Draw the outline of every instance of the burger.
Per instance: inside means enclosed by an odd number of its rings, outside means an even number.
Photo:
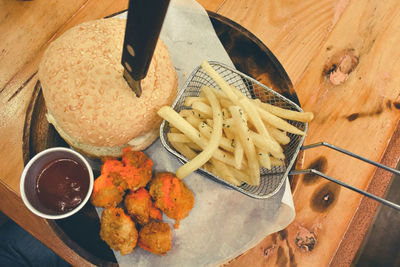
[[[123,67],[120,62],[122,53],[125,30],[126,20],[117,18],[110,18],[86,22],[70,29],[48,46],[41,60],[38,73],[47,109],[47,120],[52,124],[63,139],[73,148],[91,157],[120,156],[124,147],[130,146],[135,150],[145,150],[159,135],[159,127],[162,119],[156,113],[161,106],[171,105],[177,95],[177,75],[171,61],[168,49],[161,39],[158,40],[148,72],[147,76],[141,81],[142,93],[140,97],[136,96],[123,77]]]

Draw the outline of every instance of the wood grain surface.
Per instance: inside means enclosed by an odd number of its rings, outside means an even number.
[[[304,109],[315,113],[315,119],[310,125],[306,142],[327,141],[373,160],[382,161],[395,168],[400,152],[392,147],[399,141],[397,131],[400,111],[398,63],[400,56],[399,41],[400,9],[398,1],[361,0],[357,1],[341,0],[310,0],[306,1],[260,0],[198,0],[205,8],[227,17],[247,28],[269,47],[285,68],[292,82]],[[49,43],[67,29],[83,21],[103,17],[126,8],[128,0],[75,0],[71,1],[1,1],[0,6],[0,144],[0,210],[6,214],[73,265],[86,266],[90,262],[76,255],[51,232],[47,222],[32,215],[24,207],[19,196],[19,177],[23,167],[22,145],[25,116],[37,79],[37,67],[43,52]],[[267,237],[257,246],[228,264],[232,266],[250,265],[255,266],[349,266],[374,212],[376,205],[358,212],[359,204],[367,202],[359,195],[313,176],[297,177],[293,185],[294,199],[297,214],[295,220],[287,229]],[[323,148],[319,148],[302,154],[302,167],[311,166],[363,189],[369,188],[382,196],[391,178],[366,164]],[[375,191],[376,180],[384,176],[383,187]]]
[[[296,86],[307,66],[323,44],[325,40],[336,23],[350,0],[329,0],[287,1],[273,0],[269,1],[259,0],[248,1],[234,0],[226,0],[218,11],[218,13],[236,21],[253,33],[265,43],[269,48],[273,49],[274,54],[283,65],[294,85]]]
[[[274,56],[262,42],[244,28],[230,20],[213,12],[207,11],[211,22],[218,36],[236,68],[240,71],[245,73],[278,92],[294,102],[298,103],[298,99],[292,84],[283,68]],[[59,234],[61,240],[68,244],[71,248],[84,257],[93,260],[101,261],[102,264],[112,264],[117,262],[112,251],[105,242],[101,240],[99,235],[100,229],[100,220],[94,208],[90,202],[85,205],[83,209],[73,216],[66,219],[54,221],[51,225],[52,230]],[[30,159],[40,152],[47,148],[54,147],[68,147],[68,145],[48,122],[46,118],[47,111],[41,88],[40,82],[37,82],[32,95],[31,102],[28,107],[24,126],[23,145],[23,159],[26,165]],[[98,174],[95,171],[95,178]]]

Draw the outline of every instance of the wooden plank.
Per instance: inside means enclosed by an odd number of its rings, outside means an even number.
[[[62,1],[59,0],[55,1],[0,1],[0,45],[1,49],[0,54],[0,91],[22,67],[35,57],[42,47],[69,18],[79,10],[79,8],[88,0],[82,0]]]
[[[0,131],[2,140],[7,140],[0,143],[0,148],[2,159],[0,162],[0,182],[5,184],[18,194],[19,194],[19,187],[20,175],[23,169],[22,152],[22,140],[26,110],[27,105],[31,97],[33,87],[36,81],[36,75],[34,75],[26,84],[23,91],[22,89],[15,97],[4,93],[0,95]],[[17,91],[19,87],[17,87],[14,92]]]
[[[319,50],[328,34],[336,23],[347,4],[349,0],[320,0],[298,1],[284,1],[274,0],[270,1],[258,0],[226,0],[222,6],[217,12],[233,20],[249,30],[259,38],[275,55],[282,64],[295,86],[311,60]]]
[[[320,48],[316,56],[296,84],[296,90],[305,110],[312,110],[316,115],[316,119],[311,123],[306,143],[328,141],[374,160],[380,160],[387,147],[399,119],[399,96],[398,63],[400,52],[396,47],[400,37],[397,32],[400,22],[399,2],[391,1],[353,1],[347,7],[342,16]],[[282,266],[313,266],[316,262],[320,266],[349,266],[360,244],[351,240],[362,239],[376,207],[376,203],[366,199],[362,211],[353,217],[363,197],[353,192],[312,176],[300,177],[294,187],[294,198],[297,215],[295,220],[287,229],[268,237],[257,246],[232,262],[229,266],[242,266],[248,264],[255,266],[277,265]],[[323,148],[305,152],[303,167],[314,167],[355,186],[366,189],[371,181],[376,169],[363,163],[332,151]],[[384,182],[387,186],[390,175],[377,171],[374,177],[380,181],[373,183],[373,192],[382,195],[386,186],[376,189],[377,184]],[[389,149],[384,163],[392,167],[396,166],[399,154],[397,150]],[[333,75],[334,65],[339,66],[342,61],[342,72],[350,72],[348,76],[339,74]],[[290,64],[285,65],[285,60],[281,59],[283,64],[290,71]],[[350,233],[346,232],[350,224]],[[344,83],[339,83],[344,76]],[[304,55],[297,56],[304,59]]]
[[[326,140],[378,161],[385,150],[399,117],[398,80],[396,76],[399,53],[396,49],[399,37],[397,31],[399,24],[399,4],[394,1],[385,2],[361,0],[349,4],[347,0],[294,2],[290,1],[245,1],[231,0],[221,1],[216,4],[209,0],[199,0],[205,8],[219,12],[246,27],[262,40],[275,54],[284,66],[295,85],[303,106],[316,113],[316,119],[310,126],[307,142]],[[256,247],[230,264],[238,266],[245,264],[254,266],[277,265],[313,265],[317,262],[325,266],[329,263],[341,242],[361,197],[353,192],[330,185],[326,187],[332,193],[323,195],[323,200],[311,197],[328,183],[320,179],[301,177],[294,188],[295,202],[297,213],[296,221],[287,229],[269,237]],[[9,71],[0,70],[0,81],[7,81],[0,96],[0,129],[3,141],[0,147],[3,155],[14,155],[0,162],[0,181],[9,185],[7,192],[18,194],[19,174],[22,170],[21,141],[25,111],[36,80],[35,72],[42,53],[49,41],[70,27],[83,21],[104,16],[125,8],[127,1],[100,1],[88,0],[67,23],[59,27],[44,28],[39,42],[34,35],[29,35],[32,39],[17,44],[25,52],[31,40],[38,48],[37,53],[20,54],[16,49],[14,55],[0,51],[0,61],[7,55],[7,64],[15,58],[22,58],[25,63],[17,62],[16,67],[11,66]],[[366,189],[375,170],[339,154],[320,149],[314,152],[305,152],[304,166],[308,167],[318,159],[323,157],[316,166],[330,174],[362,188]],[[342,56],[347,54],[347,59],[357,58],[358,63],[343,84],[334,85],[327,77],[341,60]],[[50,229],[39,222],[31,223],[34,218],[26,217],[19,224],[40,236]],[[45,240],[44,242],[66,258],[77,257],[63,251],[63,246]],[[308,242],[300,249],[299,243],[305,235],[317,243]],[[43,21],[55,12],[50,9],[53,13],[42,12]],[[3,211],[10,216],[14,210]],[[340,75],[331,80],[336,84]],[[14,28],[15,32],[29,28]],[[58,5],[45,3],[54,8]],[[48,41],[43,36],[51,37]]]
[[[352,1],[345,11],[319,52],[310,65],[296,88],[305,110],[313,111],[316,116],[314,121],[310,124],[309,133],[306,141],[308,144],[320,141],[327,141],[376,161],[380,160],[386,149],[400,117],[398,63],[400,52],[397,48],[400,38],[397,31],[400,26],[400,4],[396,1],[365,1]],[[259,259],[265,264],[312,266],[317,262],[321,266],[327,266],[331,261],[342,241],[349,225],[362,199],[360,195],[314,176],[302,176],[294,189],[294,198],[297,215],[295,221],[286,229],[264,241],[262,247],[258,245],[257,259],[262,251],[270,256]],[[303,168],[314,167],[359,188],[366,189],[370,183],[376,168],[359,161],[326,149],[321,148],[305,152]],[[389,162],[394,168],[399,156],[394,153],[395,160]],[[344,262],[336,259],[335,263],[349,263],[349,258]],[[340,73],[334,71],[340,66]]]

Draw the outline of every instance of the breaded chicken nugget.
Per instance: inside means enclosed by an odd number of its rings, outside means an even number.
[[[101,218],[101,226],[100,235],[101,239],[105,241],[113,250],[120,251],[121,255],[125,255],[131,253],[136,245],[138,237],[138,233],[134,223],[129,216],[125,214],[122,208],[108,208],[103,211]]]
[[[133,190],[146,186],[152,176],[152,170],[153,162],[142,152],[133,151],[128,147],[123,150],[123,157],[121,161],[113,158],[105,158],[101,170],[101,175],[95,180],[93,194],[92,192],[91,201],[94,206],[101,207],[114,207],[119,204],[122,200],[126,190],[130,189]]]
[[[161,220],[162,220],[162,214],[160,210],[156,207],[154,202],[152,202],[152,205],[150,209],[150,219]]]
[[[122,162],[116,159],[112,158],[107,158],[103,159],[103,164],[101,168],[101,173],[104,174],[108,174],[113,172],[120,173],[122,170],[124,166]]]
[[[172,235],[171,230],[168,224],[164,222],[160,221],[150,221],[149,223],[143,226],[139,233],[138,246],[152,253],[157,254],[164,254],[168,252],[171,248],[172,244]]]
[[[136,191],[131,191],[125,196],[124,204],[128,213],[138,224],[143,225],[147,224],[151,218],[161,220],[161,213],[158,209],[158,213],[151,209],[156,209],[153,205],[149,192],[145,188],[141,188]]]
[[[149,158],[141,151],[133,151],[129,146],[123,150],[123,154],[121,162],[123,163],[124,167],[120,173],[127,183],[128,184],[128,188],[134,191],[141,187],[145,187],[152,177],[152,173],[153,161]]]
[[[125,193],[123,189],[119,186],[115,185],[113,181],[118,180],[117,174],[103,174],[97,178],[94,182],[93,191],[91,197],[91,202],[94,206],[101,207],[114,207],[118,205],[122,200]]]
[[[150,193],[151,197],[155,200],[155,205],[163,212],[169,217],[176,220],[175,228],[179,228],[179,221],[187,216],[194,205],[194,197],[192,191],[185,185],[183,181],[179,179],[172,173],[166,172],[162,173],[158,173],[152,180],[150,184]]]

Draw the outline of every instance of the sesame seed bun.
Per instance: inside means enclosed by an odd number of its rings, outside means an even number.
[[[130,145],[136,150],[142,150],[149,146],[158,136],[158,129],[162,120],[156,113],[159,108],[164,105],[171,105],[177,94],[177,76],[171,61],[167,47],[161,40],[158,41],[146,78],[141,81],[142,95],[138,98],[129,86],[123,77],[123,67],[120,62],[122,51],[126,20],[117,18],[111,18],[86,22],[70,29],[49,45],[42,58],[38,72],[48,113],[47,117],[49,122],[53,124],[61,136],[73,147],[88,155],[97,157],[108,156],[120,156],[124,147]]]

